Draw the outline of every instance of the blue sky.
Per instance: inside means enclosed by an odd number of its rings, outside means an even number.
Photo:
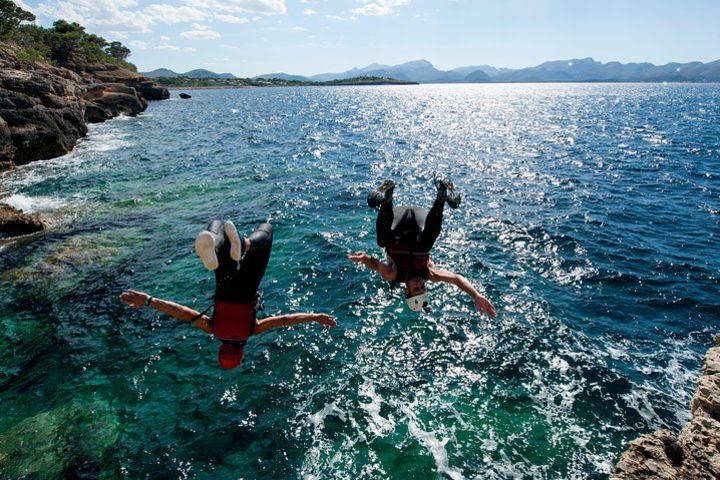
[[[203,68],[245,76],[276,72],[307,74],[342,71],[375,62],[393,64],[419,59],[427,59],[440,69],[483,64],[516,68],[535,65],[547,60],[592,57],[601,61],[648,61],[658,64],[674,61],[711,61],[720,59],[720,0],[607,0],[603,1],[571,0],[23,0],[20,4],[34,12],[41,24],[46,25],[59,18],[81,22],[90,31],[127,44],[133,51],[131,59],[142,70],[166,67],[178,71]]]

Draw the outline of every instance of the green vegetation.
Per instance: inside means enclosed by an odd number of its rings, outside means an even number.
[[[398,85],[417,84],[414,82],[408,82],[390,78],[380,77],[361,77],[323,82],[303,81],[296,80],[253,78],[192,78],[181,76],[179,77],[161,77],[154,79],[160,84],[167,87],[186,88],[198,87],[205,88],[221,88],[244,87],[250,86],[257,87],[304,86],[352,85]]]
[[[34,21],[35,17],[32,13],[24,10],[19,7],[13,2],[9,0],[0,0],[0,38],[1,38],[13,31],[24,21]]]
[[[102,37],[86,32],[84,27],[77,23],[59,20],[54,23],[52,28],[44,28],[34,24],[21,23],[35,21],[35,16],[19,7],[10,0],[0,0],[0,40],[19,46],[18,60],[25,62],[44,61],[61,66],[72,64],[97,63],[111,63],[136,71],[135,66],[125,60],[132,52],[120,42],[109,42]]]

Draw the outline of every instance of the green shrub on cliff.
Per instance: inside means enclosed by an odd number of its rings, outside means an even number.
[[[25,11],[10,0],[0,0],[0,39],[4,38],[15,30],[23,21],[27,21],[31,22],[35,20],[35,16],[30,12]]]
[[[16,56],[17,60],[22,63],[41,62],[46,61],[46,57],[40,52],[32,48],[27,48],[19,51]]]
[[[52,28],[44,28],[34,24],[22,24],[22,22],[32,22],[36,19],[33,14],[22,9],[10,0],[0,0],[0,40],[13,43],[21,47],[21,61],[37,61],[44,60],[60,66],[77,65],[88,63],[111,63],[134,71],[138,71],[134,65],[126,61],[131,51],[120,42],[109,42],[103,37],[87,32],[83,26],[75,22],[59,20],[54,23]]]

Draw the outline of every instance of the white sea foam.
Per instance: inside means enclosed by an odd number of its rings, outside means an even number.
[[[128,140],[129,135],[112,132],[106,132],[104,133],[98,133],[90,136],[78,146],[79,152],[103,152],[116,150],[128,147],[132,145],[132,141]]]
[[[324,421],[327,416],[333,415],[339,418],[344,421],[346,420],[345,413],[337,407],[335,403],[331,403],[325,405],[322,409],[314,414],[310,415],[308,419],[311,424],[316,428],[324,426]]]
[[[43,197],[45,196],[32,197],[22,194],[15,194],[3,199],[3,202],[27,213],[45,212],[59,209],[68,205],[66,201],[55,197]]]
[[[376,393],[374,385],[367,378],[359,388],[359,395],[366,397],[370,399],[370,403],[360,403],[361,407],[366,411],[370,418],[369,419],[368,427],[372,433],[378,436],[382,436],[392,431],[395,427],[395,422],[391,419],[386,419],[380,415],[380,410],[382,403],[382,398]]]
[[[438,439],[433,431],[426,431],[421,428],[418,420],[415,414],[408,405],[400,405],[400,409],[406,416],[408,420],[408,431],[414,438],[430,452],[434,459],[438,474],[444,474],[454,480],[460,480],[465,478],[461,471],[450,467],[446,446],[451,437],[443,439]]]

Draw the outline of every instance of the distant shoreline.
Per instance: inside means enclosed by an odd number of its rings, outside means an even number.
[[[637,81],[566,81],[562,82],[554,81],[530,81],[526,82],[448,82],[426,83],[385,83],[371,84],[367,83],[349,84],[296,85],[276,85],[254,86],[250,85],[236,86],[166,86],[167,89],[172,91],[185,90],[214,90],[237,89],[276,88],[286,88],[317,87],[330,86],[335,87],[358,86],[394,86],[441,85],[554,85],[563,85],[579,84],[583,85],[592,84],[619,85],[720,85],[720,82],[666,81],[643,82]]]
[[[405,86],[414,86],[421,85],[418,83],[379,83],[375,84],[365,83],[359,83],[355,84],[333,84],[311,85],[277,85],[255,86],[251,86],[247,85],[243,86],[189,86],[185,87],[179,86],[166,86],[167,89],[172,91],[181,90],[214,90],[237,89],[249,89],[272,88],[295,88],[318,87],[336,87],[359,86],[396,86],[400,85]]]
[[[167,89],[172,91],[177,90],[212,90],[235,89],[244,89],[261,88],[263,87],[247,86],[189,86],[185,87],[179,86],[166,86]]]

